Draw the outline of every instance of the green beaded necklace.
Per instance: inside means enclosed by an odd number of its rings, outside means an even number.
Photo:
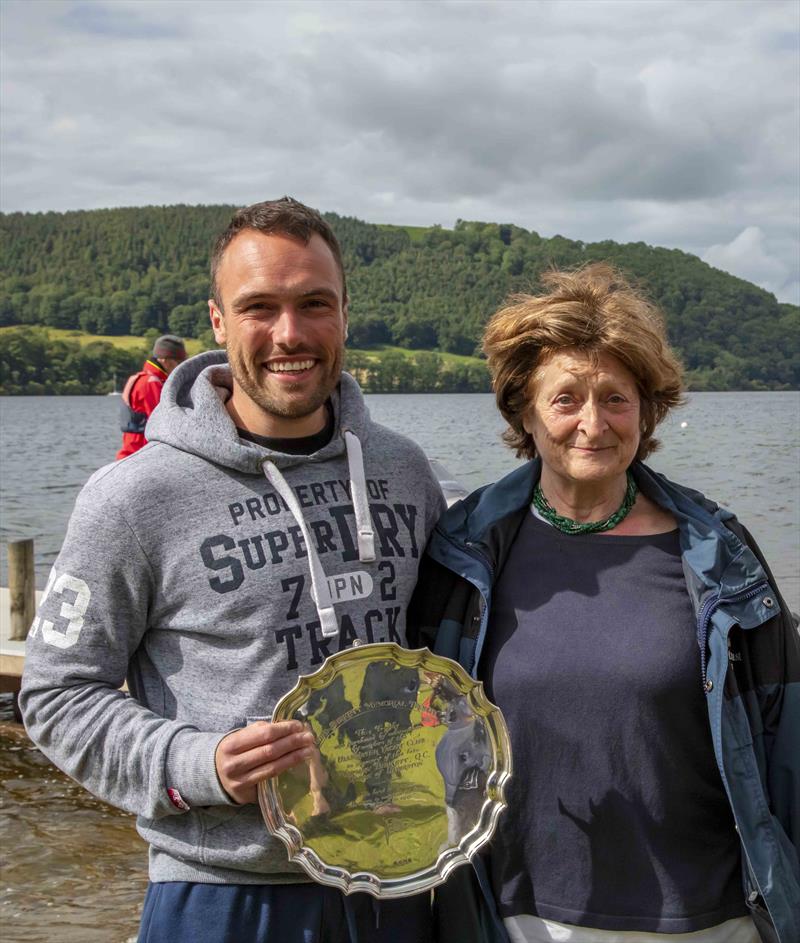
[[[572,535],[602,532],[614,528],[628,515],[634,504],[638,490],[632,475],[628,470],[626,493],[622,504],[618,510],[605,520],[582,523],[566,517],[559,515],[549,503],[542,492],[540,484],[536,486],[533,497],[533,505],[542,517],[561,532]]]

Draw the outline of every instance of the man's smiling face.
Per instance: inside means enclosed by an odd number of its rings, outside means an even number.
[[[317,233],[306,244],[293,237],[247,229],[235,237],[225,250],[216,273],[219,303],[209,301],[211,322],[217,342],[226,346],[234,382],[234,391],[228,407],[236,423],[261,436],[306,436],[321,430],[325,421],[324,404],[339,381],[342,368],[347,309],[343,294],[342,277],[330,248]]]

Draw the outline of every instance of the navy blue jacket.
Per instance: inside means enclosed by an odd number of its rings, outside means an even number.
[[[715,755],[743,847],[743,893],[763,940],[772,943],[800,943],[800,640],[796,626],[752,537],[731,514],[694,491],[675,484],[638,462],[631,468],[641,493],[673,514],[678,523],[687,589],[695,612],[698,647],[698,681],[705,691]],[[458,661],[476,678],[487,631],[493,585],[529,506],[542,465],[536,459],[447,509],[429,541],[408,619],[408,640]],[[507,937],[493,903],[485,867],[479,858],[471,868],[459,868],[436,895],[442,940],[506,941]]]

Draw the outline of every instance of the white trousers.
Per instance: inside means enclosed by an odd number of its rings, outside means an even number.
[[[760,938],[750,917],[735,918],[710,928],[696,932],[672,934],[634,931],[603,930],[564,924],[530,915],[520,915],[503,919],[511,943],[760,943]]]

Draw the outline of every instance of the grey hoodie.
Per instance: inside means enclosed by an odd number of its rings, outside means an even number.
[[[145,431],[150,444],[140,451],[95,473],[81,492],[28,639],[20,704],[30,737],[53,762],[97,796],[137,815],[138,832],[150,843],[150,879],[242,883],[278,883],[305,880],[303,872],[289,862],[284,846],[268,834],[256,805],[233,805],[218,780],[213,757],[221,736],[255,719],[268,719],[277,700],[332,653],[359,641],[405,641],[405,613],[422,551],[445,502],[424,453],[409,440],[371,422],[357,384],[345,373],[334,395],[335,433],[328,445],[308,457],[275,453],[240,439],[224,405],[231,392],[231,376],[223,352],[213,352],[190,359],[173,371]],[[118,690],[127,681],[131,697]]]

